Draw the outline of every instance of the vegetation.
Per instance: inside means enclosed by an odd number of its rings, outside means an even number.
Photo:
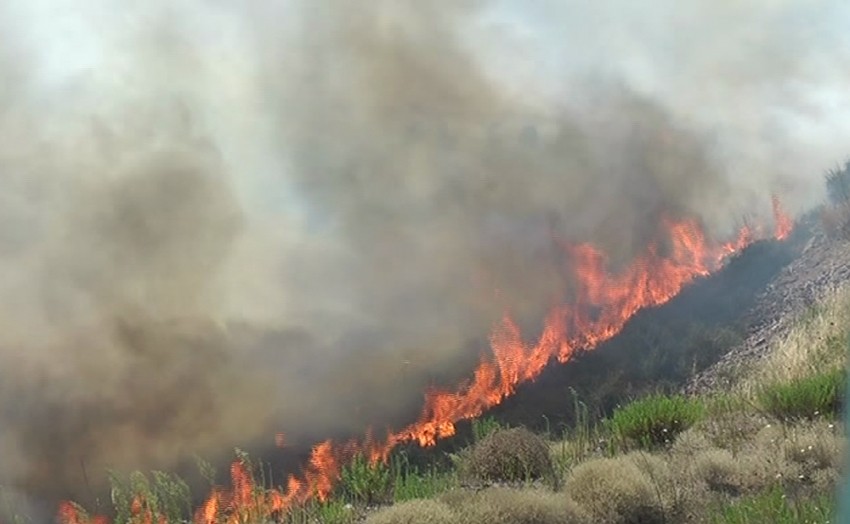
[[[510,428],[496,431],[475,444],[459,457],[459,472],[462,478],[473,481],[494,482],[526,482],[539,479],[554,479],[554,468],[549,447],[541,437],[524,428]]]
[[[615,410],[608,424],[613,436],[623,443],[632,443],[647,448],[670,443],[678,434],[691,426],[703,416],[704,406],[701,400],[688,398],[681,395],[651,395]]]
[[[835,505],[834,497],[823,495],[809,499],[796,501],[786,496],[780,488],[775,487],[765,493],[750,497],[725,507],[718,508],[718,514],[712,518],[712,524],[773,524],[830,523]]]
[[[361,503],[369,505],[377,503],[385,503],[391,501],[393,476],[388,465],[380,461],[372,463],[362,454],[357,454],[350,463],[342,469],[338,486],[339,496],[356,503]]]
[[[838,414],[843,401],[846,379],[846,373],[842,368],[785,383],[768,384],[758,394],[758,402],[764,410],[780,420],[804,419],[812,419],[821,416],[834,417]]]

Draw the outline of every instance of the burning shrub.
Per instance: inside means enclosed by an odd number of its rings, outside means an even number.
[[[351,462],[342,469],[338,489],[343,497],[357,503],[369,504],[387,502],[391,499],[392,485],[392,476],[389,466],[382,462],[371,463],[363,454],[357,454]]]
[[[777,383],[766,385],[758,392],[757,397],[760,406],[768,413],[780,420],[793,420],[806,419],[811,420],[820,416],[835,417],[840,411],[845,388],[846,374],[843,369],[837,369],[829,372],[818,374],[784,383]]]
[[[589,521],[573,501],[556,493],[535,489],[489,488],[478,492],[460,492],[444,499],[460,515],[458,521],[465,524],[577,524]]]
[[[554,468],[548,446],[544,440],[525,428],[514,428],[495,431],[463,453],[460,460],[459,471],[461,477],[472,480],[513,482],[554,478]]]
[[[371,515],[365,520],[365,524],[457,524],[458,519],[449,506],[441,501],[426,499],[408,501],[385,508]]]
[[[624,444],[636,444],[643,447],[649,447],[671,443],[678,434],[687,429],[700,419],[704,412],[704,405],[698,400],[689,398],[679,395],[670,396],[660,395],[651,395],[643,399],[638,400],[615,410],[611,418],[607,423],[613,435]]]
[[[653,524],[665,522],[665,507],[658,488],[647,473],[639,466],[631,455],[618,457],[590,460],[579,465],[572,471],[566,483],[566,492],[582,509],[588,512],[595,522],[616,524],[637,523]]]

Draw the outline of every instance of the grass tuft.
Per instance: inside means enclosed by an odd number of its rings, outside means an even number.
[[[846,379],[846,373],[842,368],[828,372],[819,374],[785,383],[777,383],[764,386],[757,394],[757,400],[762,409],[779,420],[812,420],[819,417],[836,417],[840,411],[844,394]]]
[[[677,435],[701,419],[705,411],[703,403],[699,400],[679,395],[651,395],[615,410],[607,424],[613,436],[625,445],[632,444],[647,448],[671,443]]]

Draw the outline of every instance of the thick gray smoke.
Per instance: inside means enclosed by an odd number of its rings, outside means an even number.
[[[185,0],[138,3],[13,0],[0,7],[0,473],[0,483],[37,497],[83,496],[106,468],[168,468],[194,453],[214,455],[284,430],[295,441],[411,418],[427,383],[457,380],[485,348],[489,327],[507,307],[531,330],[569,285],[554,238],[596,242],[620,264],[656,236],[661,217],[698,216],[715,235],[727,234],[743,215],[769,216],[770,194],[777,191],[794,211],[820,199],[822,170],[843,159],[850,136],[846,86],[848,13],[842,2],[606,2],[604,8],[578,1],[541,2],[295,1],[208,2]]]

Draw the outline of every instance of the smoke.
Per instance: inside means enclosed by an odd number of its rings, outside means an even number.
[[[743,215],[769,215],[770,192],[779,191],[788,207],[799,211],[822,197],[820,173],[846,155],[846,37],[841,29],[849,14],[840,2],[657,2],[639,7],[629,2],[537,2],[533,8],[518,2],[246,2],[154,1],[131,7],[109,0],[78,6],[56,0],[8,2],[0,9],[0,400],[0,482],[37,498],[82,497],[106,468],[170,468],[195,452],[212,456],[284,431],[293,442],[411,419],[426,385],[460,379],[485,348],[489,327],[506,307],[533,330],[551,303],[570,291],[555,238],[596,242],[621,264],[655,236],[661,217],[696,216],[716,235],[727,234]]]

